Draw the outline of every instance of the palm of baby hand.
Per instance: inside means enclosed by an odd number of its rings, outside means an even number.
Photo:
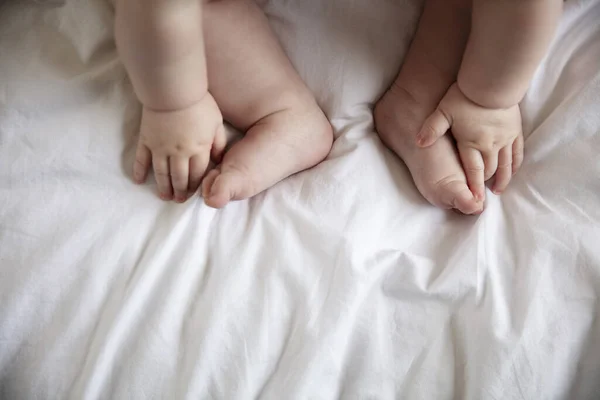
[[[226,141],[221,113],[211,94],[206,94],[201,101],[183,109],[170,111],[156,111],[145,107],[143,111],[135,163],[134,168],[134,178],[139,184],[145,181],[152,164],[160,197],[164,200],[170,200],[174,198],[176,202],[183,202],[198,189],[211,157],[218,159],[224,150]]]
[[[518,105],[505,109],[491,109],[480,106],[466,97],[455,82],[450,88],[434,112],[425,122],[417,137],[417,141],[420,146],[425,147],[432,145],[436,140],[450,130],[456,141],[461,161],[471,190],[477,199],[484,200],[485,182],[496,174],[493,190],[497,194],[503,191],[509,183],[512,176],[520,166],[522,161],[523,147],[522,125],[520,110]]]

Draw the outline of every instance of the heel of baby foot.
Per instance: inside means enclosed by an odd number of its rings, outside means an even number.
[[[309,158],[308,167],[311,167],[325,160],[330,153],[333,146],[334,138],[334,132],[331,124],[321,109],[317,107],[317,110],[313,111],[318,115],[314,119],[313,133],[310,137],[310,142],[306,147],[310,154]]]
[[[389,91],[375,104],[373,111],[373,120],[375,130],[382,143],[403,159],[406,155],[409,149],[416,147],[412,142],[412,133],[418,129],[414,121],[416,112],[395,100]]]
[[[320,134],[313,145],[314,145],[317,163],[322,161],[327,158],[333,146],[334,139],[334,135],[333,128],[327,118],[323,114],[323,120],[321,123],[319,130]]]

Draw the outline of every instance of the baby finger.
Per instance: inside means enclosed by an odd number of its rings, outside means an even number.
[[[520,168],[522,164],[524,157],[524,139],[522,133],[514,140],[512,147],[512,174],[514,175]]]
[[[501,149],[498,155],[498,166],[492,191],[496,194],[502,193],[506,188],[511,180],[512,174],[513,157],[512,150],[512,144]]]
[[[150,168],[152,160],[152,155],[149,149],[145,145],[140,142],[138,145],[136,152],[134,165],[133,170],[133,176],[136,183],[143,183],[147,178],[148,172]]]
[[[189,164],[189,158],[171,156],[169,160],[171,181],[173,186],[175,201],[180,203],[183,202],[187,199],[188,190]]]
[[[484,164],[482,156],[479,150],[470,147],[458,145],[458,148],[460,157],[467,179],[470,188],[477,201],[483,201],[485,197]]]
[[[153,156],[152,161],[156,180],[160,198],[164,200],[172,200],[173,192],[171,181],[169,173],[169,165],[168,158],[163,156]]]
[[[200,155],[196,155],[190,158],[189,167],[189,182],[188,187],[190,194],[195,193],[199,187],[201,183],[207,167],[208,163],[207,157]]]
[[[484,154],[484,160],[485,170],[484,177],[485,181],[486,181],[493,177],[498,167],[498,152],[493,150]]]

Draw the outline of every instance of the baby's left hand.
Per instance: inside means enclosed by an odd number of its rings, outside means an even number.
[[[471,190],[476,199],[483,201],[485,197],[485,181],[496,175],[492,191],[498,194],[505,190],[512,177],[521,165],[523,158],[523,145],[522,126],[520,110],[518,105],[505,109],[488,109],[473,102],[465,96],[455,82],[450,88],[436,109],[424,123],[417,137],[417,144],[422,147],[429,147],[450,130],[456,141],[461,161]]]

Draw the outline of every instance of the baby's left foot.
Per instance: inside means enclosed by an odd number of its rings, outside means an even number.
[[[259,120],[248,130],[243,139],[236,143],[225,155],[221,164],[215,169],[209,172],[202,182],[202,195],[207,205],[216,208],[224,207],[229,201],[247,199],[265,190],[286,177],[316,165],[328,155],[332,145],[333,137],[331,126],[323,113],[316,104],[300,104],[271,114]]]

